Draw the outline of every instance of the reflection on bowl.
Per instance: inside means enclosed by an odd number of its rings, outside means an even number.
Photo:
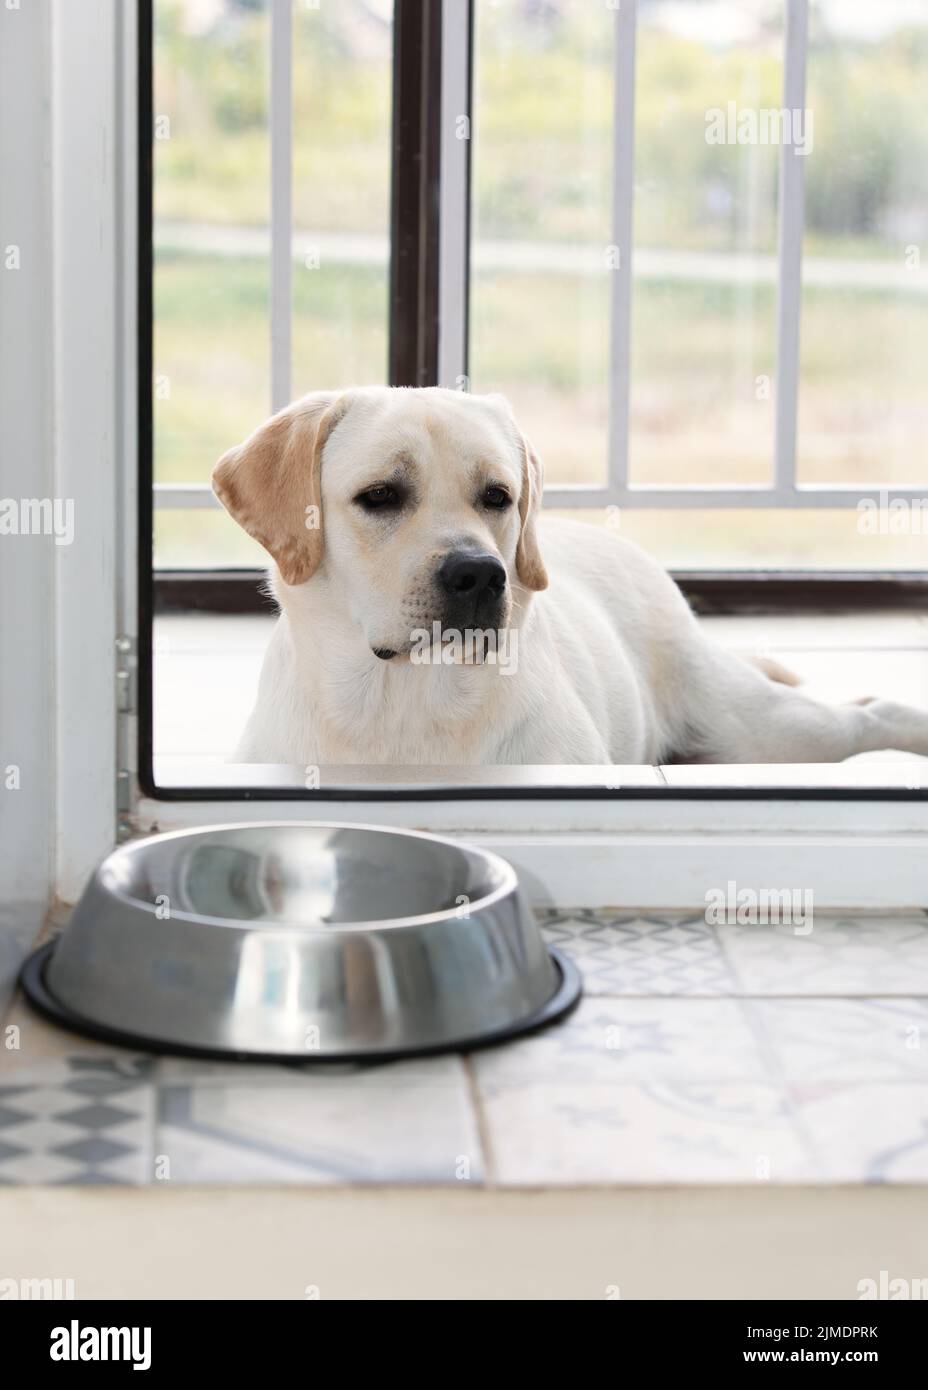
[[[124,845],[113,852],[94,874],[60,940],[34,957],[24,972],[24,986],[36,1005],[66,1025],[159,1050],[306,1060],[392,1055],[473,1046],[537,1027],[564,1013],[580,996],[576,969],[546,948],[510,865],[492,853],[437,837],[388,828],[314,823],[254,823],[178,832]]]

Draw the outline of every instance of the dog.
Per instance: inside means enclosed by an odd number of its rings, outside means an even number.
[[[794,688],[781,668],[765,669],[711,642],[668,574],[635,545],[596,525],[540,516],[543,467],[503,397],[432,388],[370,388],[308,394],[285,408],[220,459],[213,473],[213,489],[229,513],[270,554],[272,590],[281,611],[262,666],[256,703],[234,757],[236,761],[297,764],[492,765],[831,762],[880,748],[928,754],[928,713],[879,698],[830,707]]]

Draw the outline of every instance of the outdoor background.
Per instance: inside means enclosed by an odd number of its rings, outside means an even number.
[[[639,0],[631,381],[631,470],[634,483],[764,483],[772,468],[775,383],[777,148],[706,143],[706,111],[718,107],[780,107],[782,100],[783,4],[778,0]],[[506,392],[556,482],[603,482],[607,458],[614,10],[605,0],[477,0],[470,386]],[[798,468],[801,482],[919,483],[926,478],[928,310],[928,0],[820,0],[812,6],[807,105],[813,111],[813,149],[807,158]],[[158,482],[205,482],[216,459],[270,413],[269,266],[268,18],[266,0],[156,0],[155,283],[155,468]],[[390,0],[293,0],[294,394],[386,379],[392,27]],[[926,567],[928,537],[877,538],[858,535],[856,512],[676,511],[622,513],[620,527],[668,564],[684,566]],[[264,555],[223,513],[160,511],[156,559],[163,566],[261,564]]]

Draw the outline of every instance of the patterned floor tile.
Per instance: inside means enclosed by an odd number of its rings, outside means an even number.
[[[747,926],[725,925],[716,928],[742,992],[756,995],[833,996],[928,995],[928,915],[920,914],[905,918],[862,916],[858,918],[815,916],[808,935],[797,934],[791,926]]]
[[[98,1059],[126,1065],[131,1069],[140,1055],[137,1051],[122,1049],[69,1032],[43,1019],[29,1007],[20,993],[9,1010],[0,1039],[0,1084],[31,1079],[45,1083],[56,1077],[63,1080],[69,1078],[72,1059]]]
[[[785,999],[744,1001],[751,1017],[756,1020],[773,1067],[786,1080],[809,1082],[928,1081],[928,999],[827,999]]]
[[[797,1118],[815,1154],[824,1180],[829,1182],[904,1183],[928,1183],[928,1083],[887,1082],[856,1084],[850,1081],[792,1082],[791,1087]]]
[[[795,1126],[787,1100],[775,1086],[749,1083],[686,1083],[681,1081],[626,1084],[610,1087],[590,1083],[568,1086],[550,1082],[535,1083],[487,1098],[486,1108],[496,1181],[506,1186],[630,1183],[635,1184],[745,1183],[814,1181],[815,1171]]]
[[[741,1001],[720,999],[610,998],[588,995],[573,1014],[558,1025],[520,1041],[473,1054],[472,1063],[482,1092],[493,1093],[535,1082],[619,1084],[628,1081],[672,1080],[703,1081],[766,1080],[765,1062]]]
[[[701,915],[617,915],[585,910],[567,912],[551,910],[540,915],[543,933],[550,944],[564,949],[580,967],[587,993],[609,995],[723,995],[732,992],[733,979],[715,934]]]
[[[15,1079],[0,1076],[0,1184],[140,1184],[151,1181],[154,1101],[149,1059],[65,1057],[23,1071]]]
[[[497,1181],[506,1184],[799,1181],[815,1175],[783,1087],[767,1077],[764,1060],[739,1002],[726,1000],[610,999],[590,997],[570,1019],[534,1039],[475,1055],[472,1059]]]
[[[378,1183],[383,1182],[446,1184],[483,1181],[483,1159],[465,1071],[459,1057],[442,1057],[367,1068],[302,1070],[281,1078],[258,1067],[239,1067],[234,1075],[208,1068],[199,1079],[188,1070],[186,1080],[168,1080],[159,1087],[159,1111],[156,1138],[156,1175],[174,1182]],[[174,1064],[165,1075],[178,1077]]]

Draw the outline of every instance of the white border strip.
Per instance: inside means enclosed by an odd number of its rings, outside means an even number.
[[[576,1185],[566,1172],[555,1190],[454,1181],[427,1186],[413,1178],[403,1186],[351,1184],[236,1184],[234,1171],[224,1184],[153,1183],[143,1187],[12,1187],[0,1189],[0,1221],[7,1270],[67,1272],[81,1300],[191,1300],[294,1300],[311,1280],[326,1300],[605,1301],[617,1290],[623,1300],[758,1299],[758,1319],[765,1300],[845,1300],[849,1323],[861,1276],[887,1268],[920,1275],[928,1264],[924,1184],[899,1182],[802,1185],[744,1177],[739,1183],[667,1183],[655,1172],[649,1184]],[[380,1072],[380,1086],[419,1087],[417,1120],[424,1133],[437,1083],[433,1071],[407,1063],[407,1069]],[[318,1080],[319,1087],[358,1086],[362,1077]],[[252,1079],[243,1067],[237,1075],[253,1084],[273,1084],[273,1072]]]

